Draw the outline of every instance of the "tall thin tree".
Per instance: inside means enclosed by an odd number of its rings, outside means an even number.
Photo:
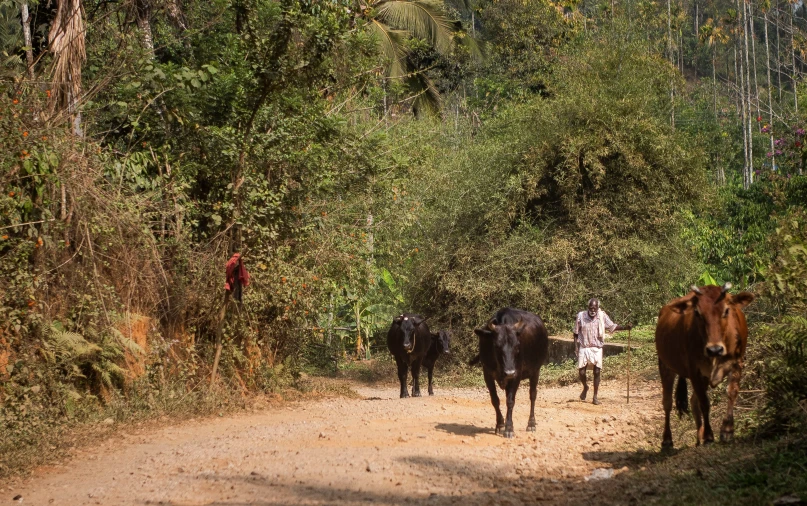
[[[775,169],[776,165],[776,159],[773,130],[774,126],[773,119],[772,86],[770,58],[770,53],[768,31],[768,13],[770,9],[770,4],[768,0],[763,3],[764,36],[765,36],[767,83],[768,105],[768,122],[771,159],[771,170]]]
[[[34,63],[31,28],[31,23],[28,3],[27,1],[23,1],[20,6],[21,12],[21,18],[25,48],[27,67],[27,72],[30,79],[34,80]]]

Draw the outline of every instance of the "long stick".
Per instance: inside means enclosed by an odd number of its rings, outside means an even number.
[[[631,330],[629,327],[628,332],[628,356],[627,379],[627,400],[626,404],[629,404],[630,396],[630,375],[631,353]]]
[[[230,291],[225,291],[223,304],[218,315],[218,319],[216,331],[216,347],[210,382],[211,386],[215,384],[216,375],[222,350],[222,333],[230,296]]]

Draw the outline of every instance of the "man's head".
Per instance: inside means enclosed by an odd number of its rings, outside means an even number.
[[[591,298],[588,302],[588,311],[587,309],[588,315],[592,318],[594,318],[597,314],[599,310],[600,301],[596,298]]]

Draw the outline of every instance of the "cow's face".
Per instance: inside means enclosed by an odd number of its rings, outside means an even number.
[[[485,329],[475,329],[475,332],[481,339],[490,341],[494,348],[494,353],[498,370],[503,373],[506,378],[514,378],[517,371],[516,366],[519,354],[519,344],[518,333],[521,327],[521,322],[514,324],[497,324],[490,322]]]
[[[733,296],[728,291],[731,287],[731,283],[725,283],[722,288],[717,286],[691,287],[692,293],[691,297],[685,298],[672,306],[673,311],[680,313],[693,311],[697,321],[701,322],[705,330],[706,338],[703,351],[706,358],[717,359],[733,351],[737,341],[738,324],[736,312],[741,310],[753,301],[755,297],[751,292],[741,292]]]
[[[419,324],[423,323],[424,319],[419,317],[413,316],[401,315],[394,320],[400,326],[403,336],[402,346],[406,351],[411,352],[414,348],[416,342],[415,337],[416,330]]]
[[[451,337],[449,332],[444,330],[440,330],[436,337],[438,348],[442,353],[449,354],[450,352],[449,346]]]

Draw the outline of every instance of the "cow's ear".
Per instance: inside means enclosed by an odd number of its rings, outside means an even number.
[[[737,294],[733,295],[731,299],[733,304],[740,307],[738,308],[743,308],[751,303],[755,299],[755,295],[750,292],[745,291]]]
[[[395,323],[401,323],[402,319],[403,319],[403,315],[401,315],[399,316],[394,318],[393,321]]]
[[[680,314],[684,313],[692,309],[696,303],[696,297],[687,298],[681,299],[670,304],[670,309],[674,312]]]
[[[493,337],[493,333],[491,330],[485,329],[475,329],[474,332],[477,335],[482,338],[488,339]]]
[[[519,318],[519,319],[513,326],[516,332],[520,332],[524,325],[524,323],[523,319]]]
[[[414,317],[413,320],[414,325],[417,326],[423,323],[427,318],[418,317]]]

